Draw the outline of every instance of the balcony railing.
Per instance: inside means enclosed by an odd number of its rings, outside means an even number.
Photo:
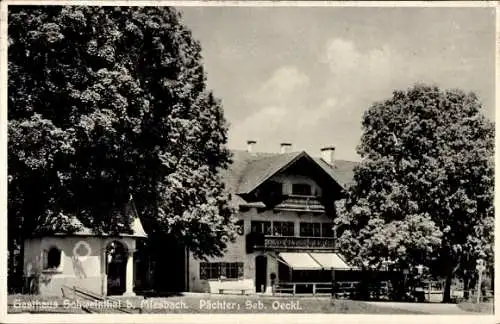
[[[308,237],[286,236],[276,236],[264,235],[257,233],[250,233],[247,237],[247,249],[250,252],[254,250],[292,251],[297,251],[334,250],[335,248],[335,240],[331,237]]]
[[[293,195],[289,195],[279,204],[274,207],[275,210],[282,211],[291,211],[308,212],[325,213],[325,207],[320,203],[319,197],[313,196]]]

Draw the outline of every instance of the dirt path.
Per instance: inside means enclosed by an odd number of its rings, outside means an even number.
[[[453,315],[455,314],[472,315],[474,314],[461,309],[457,305],[453,304],[427,303],[416,303],[394,302],[367,302],[382,308],[386,308],[401,309],[405,310],[421,312],[429,314],[446,314]]]

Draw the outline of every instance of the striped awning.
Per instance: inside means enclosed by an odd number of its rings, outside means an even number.
[[[333,270],[331,269],[340,270],[349,270],[353,268],[347,265],[341,257],[335,253],[329,253],[289,252],[283,252],[278,255],[288,266],[294,270]]]
[[[295,270],[320,270],[322,269],[321,265],[316,262],[308,253],[284,252],[279,254],[280,256],[285,262],[290,267]]]
[[[352,268],[344,262],[344,261],[338,254],[334,253],[310,253],[310,256],[317,262],[321,265],[323,269],[347,270],[349,270]]]

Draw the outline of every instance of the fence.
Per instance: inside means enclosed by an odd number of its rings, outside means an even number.
[[[331,295],[332,289],[332,283],[328,282],[290,282],[286,283],[280,283],[274,287],[273,292],[274,295],[286,294],[297,295],[304,294],[316,296],[317,295]]]
[[[332,291],[332,283],[328,282],[282,282],[275,286],[273,290],[273,294],[278,295],[331,295]],[[433,282],[428,282],[423,288],[413,291],[422,298],[414,298],[413,301],[428,302],[441,302],[443,297],[443,287],[438,281]],[[353,298],[356,294],[359,288],[359,281],[344,281],[337,283],[335,295],[338,298]],[[367,288],[368,294],[367,298],[384,299],[388,299],[391,289],[387,282],[382,282],[377,285],[369,285]],[[458,301],[464,301],[477,302],[477,290],[473,289],[469,290],[469,298],[463,299],[464,291],[460,289],[452,289],[451,295],[453,300]],[[494,296],[493,290],[482,290],[480,298],[480,302],[488,302],[493,300]]]
[[[422,288],[417,288],[415,292],[421,295],[422,301],[431,302],[440,302],[443,300],[444,288],[444,281],[426,281]],[[452,301],[459,302],[461,301],[478,302],[477,289],[472,289],[468,290],[469,293],[467,298],[464,298],[465,294],[463,287],[457,286],[452,286],[450,292]],[[493,290],[485,290],[483,289],[479,298],[479,302],[485,302],[492,301],[494,296]]]
[[[274,287],[273,294],[305,295],[332,295],[332,282],[283,282],[285,283],[280,283]],[[335,296],[337,298],[353,298],[357,295],[359,288],[360,281],[343,281],[336,283]],[[389,287],[387,282],[380,282],[382,283],[369,285],[366,287],[367,291],[367,297],[374,299],[388,299]]]

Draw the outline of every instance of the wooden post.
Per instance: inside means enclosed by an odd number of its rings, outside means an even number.
[[[481,288],[483,271],[485,270],[484,261],[483,259],[478,259],[477,262],[476,270],[478,271],[478,275],[477,294],[477,303],[480,303],[481,299]]]
[[[480,271],[478,272],[478,276],[477,293],[477,303],[480,303],[481,301],[481,290],[482,276],[482,272]]]
[[[313,295],[314,297],[316,293],[316,283],[313,283],[312,291]]]
[[[332,285],[331,290],[332,298],[335,299],[336,297],[336,284],[334,263],[332,263]],[[335,226],[333,226],[333,231],[334,249],[334,255],[333,253],[334,257],[337,251],[336,245],[337,233],[337,227]]]
[[[335,274],[335,270],[332,266],[332,285],[331,290],[332,298],[335,298],[336,296],[336,286],[335,282],[336,284]]]

